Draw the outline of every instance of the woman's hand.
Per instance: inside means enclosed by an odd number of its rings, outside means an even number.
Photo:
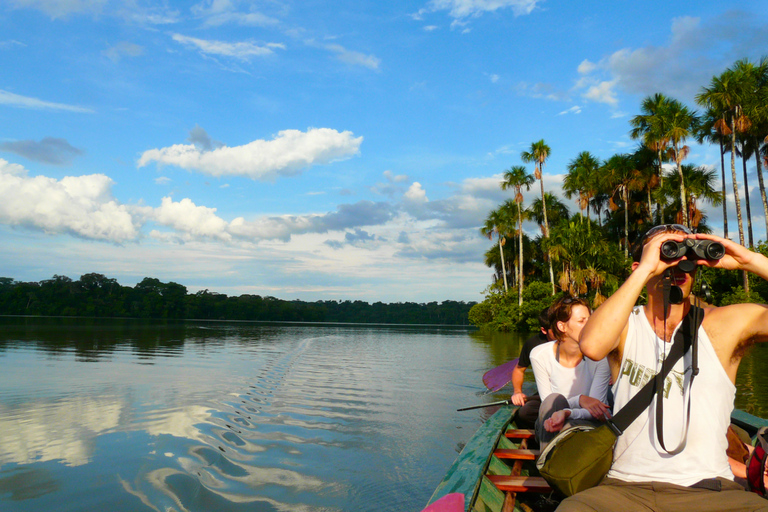
[[[579,399],[579,405],[584,409],[588,410],[595,419],[603,421],[606,419],[611,417],[611,411],[607,404],[587,395],[581,395]]]
[[[511,396],[511,400],[514,405],[518,406],[522,406],[525,404],[527,397],[523,392],[516,392]]]
[[[551,432],[557,432],[561,430],[565,422],[571,414],[571,409],[564,409],[554,413],[551,417],[544,421],[544,427],[546,431]]]

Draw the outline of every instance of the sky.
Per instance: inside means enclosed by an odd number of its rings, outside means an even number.
[[[196,2],[125,0],[1,0],[0,15],[0,276],[27,282],[97,272],[130,287],[148,277],[229,295],[253,294],[291,300],[359,300],[370,302],[480,301],[493,275],[482,259],[493,243],[478,232],[489,212],[512,195],[499,187],[501,176],[533,142],[543,138],[553,151],[544,168],[544,188],[559,196],[567,163],[585,150],[602,159],[635,149],[628,124],[644,97],[661,91],[695,108],[694,97],[715,76],[742,57],[755,61],[768,53],[768,16],[761,1],[614,2],[534,0],[423,0],[419,1],[211,0]],[[755,240],[765,240],[765,219],[753,163],[748,165]],[[688,163],[719,167],[719,149],[692,142]],[[704,205],[715,234],[722,234],[722,208]],[[524,195],[527,205],[539,194],[538,184]],[[731,203],[728,226],[733,234],[737,216]],[[537,225],[525,224],[526,234],[537,236]],[[574,214],[577,203],[563,198]]]

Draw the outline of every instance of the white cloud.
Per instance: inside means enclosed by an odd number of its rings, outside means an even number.
[[[438,29],[439,27],[435,25],[428,25],[423,27],[423,30],[429,32],[433,31]]]
[[[208,2],[203,2],[192,7],[191,10],[194,15],[204,18],[206,26],[220,26],[226,24],[237,24],[243,26],[253,26],[264,27],[279,24],[278,20],[256,11],[246,12],[238,12],[235,5],[229,0],[212,0]]]
[[[426,195],[426,192],[423,188],[419,182],[414,182],[409,188],[407,192],[403,195],[405,200],[413,203],[425,203],[429,201]]]
[[[177,231],[187,234],[192,237],[207,237],[216,238],[226,241],[231,240],[231,235],[226,232],[227,223],[215,214],[217,208],[211,208],[195,205],[190,199],[186,198],[174,203],[170,197],[163,197],[160,207],[154,210],[153,217],[156,222],[172,228]]]
[[[448,10],[450,16],[454,18],[460,19],[479,16],[486,12],[492,12],[501,9],[511,8],[515,16],[527,15],[533,11],[540,0],[431,0],[425,10],[420,11],[420,13]]]
[[[349,131],[340,132],[327,128],[312,128],[304,132],[297,130],[281,130],[273,140],[257,140],[243,146],[231,147],[224,146],[208,151],[194,145],[179,144],[164,148],[145,151],[139,160],[138,167],[143,167],[154,161],[160,164],[169,164],[215,176],[237,175],[259,180],[269,180],[279,176],[288,176],[298,174],[304,169],[313,165],[324,164],[350,157],[358,153],[363,137],[356,137]]]
[[[616,81],[602,81],[600,83],[590,86],[583,95],[584,98],[593,101],[601,103],[605,103],[614,107],[617,106],[618,102],[615,89],[616,85]]]
[[[84,13],[97,14],[102,11],[103,7],[107,4],[107,0],[11,0],[11,4],[18,8],[30,8],[39,10],[43,12],[53,19],[65,17],[71,14],[79,14]]]
[[[768,28],[754,15],[739,11],[729,11],[710,19],[686,16],[672,19],[667,44],[620,49],[594,63],[586,59],[576,68],[581,76],[575,86],[576,90],[586,88],[585,98],[615,106],[618,102],[617,91],[638,95],[648,95],[659,91],[690,103],[702,87],[708,84],[712,76],[719,74],[738,59],[749,58],[755,61],[762,56],[761,52],[768,44]]]
[[[133,43],[123,41],[115,45],[110,47],[102,52],[104,55],[114,62],[118,61],[123,57],[136,57],[141,56],[144,52],[144,47]]]
[[[251,42],[241,42],[231,43],[213,40],[205,40],[186,36],[179,34],[173,34],[172,39],[188,47],[195,48],[204,54],[223,56],[236,58],[242,60],[247,60],[254,56],[262,56],[274,54],[272,48],[280,48],[284,46],[277,44],[270,44],[262,46]]]
[[[575,114],[579,114],[583,111],[582,110],[580,106],[576,105],[566,110],[560,112],[558,115]]]
[[[68,233],[85,238],[122,243],[138,238],[138,230],[127,207],[116,202],[111,195],[112,180],[104,175],[98,174],[75,177],[65,177],[59,180],[42,176],[29,177],[24,168],[0,159],[0,222],[11,225],[22,226],[50,233]]]
[[[0,90],[0,105],[6,105],[14,107],[39,110],[43,110],[64,111],[82,113],[93,113],[93,110],[83,107],[50,102],[31,97],[22,96],[8,91]]]
[[[381,61],[380,59],[373,55],[367,55],[363,53],[349,50],[338,44],[325,44],[321,46],[331,52],[336,54],[337,58],[341,61],[351,65],[362,66],[377,71],[379,68]]]

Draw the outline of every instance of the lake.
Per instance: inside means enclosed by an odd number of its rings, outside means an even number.
[[[517,356],[525,334],[487,334],[449,327],[260,324],[228,322],[163,323],[127,320],[6,318],[0,318],[0,506],[2,511],[390,511],[421,510],[464,444],[492,409],[456,412],[456,408],[506,398],[509,392],[483,395],[482,373]],[[737,406],[766,417],[768,346],[758,346],[741,365]]]

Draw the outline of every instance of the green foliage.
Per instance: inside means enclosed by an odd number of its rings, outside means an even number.
[[[360,301],[319,301],[311,303],[250,295],[233,297],[205,290],[189,294],[185,286],[172,282],[164,283],[155,278],[145,278],[133,288],[119,285],[116,280],[91,272],[74,281],[65,276],[56,275],[51,279],[36,283],[18,282],[6,277],[0,278],[0,315],[33,315],[87,317],[124,317],[141,318],[284,321],[319,322],[467,325],[468,312],[474,304],[454,301],[432,302],[427,304],[405,303],[384,304],[380,302],[373,304]]]
[[[524,288],[522,306],[518,305],[517,289],[511,288],[507,294],[490,291],[483,302],[474,306],[470,312],[470,323],[484,329],[507,332],[514,331],[529,331],[538,329],[538,314],[542,309],[551,305],[555,298],[551,294],[551,283],[535,281],[530,283]]]

